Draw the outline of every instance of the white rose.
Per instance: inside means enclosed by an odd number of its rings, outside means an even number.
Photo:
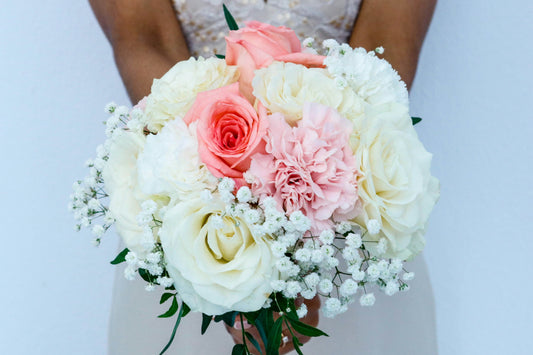
[[[420,142],[412,125],[407,126],[398,118],[399,112],[390,112],[390,109],[402,110],[403,105],[385,105],[375,109],[367,109],[367,116],[355,131],[352,146],[360,167],[361,174],[358,179],[358,191],[362,206],[362,212],[354,221],[365,227],[370,220],[377,220],[381,225],[380,233],[373,235],[366,233],[364,240],[379,241],[383,236],[389,241],[385,256],[391,258],[410,259],[423,250],[425,242],[424,232],[430,213],[439,196],[439,181],[431,175],[430,168],[432,156]],[[365,244],[371,249],[377,247],[376,243]]]
[[[109,159],[103,171],[103,177],[105,185],[105,189],[110,199],[109,209],[116,220],[115,225],[117,232],[121,237],[125,243],[126,247],[140,255],[145,253],[142,243],[143,239],[143,230],[137,223],[136,218],[141,210],[140,203],[148,198],[138,189],[137,178],[137,158],[145,143],[145,136],[141,133],[136,133],[129,131],[124,131],[117,135],[114,139],[110,148]]]
[[[191,58],[186,61],[179,62],[175,65],[160,79],[155,79],[151,88],[151,92],[147,99],[144,119],[147,126],[151,131],[158,131],[164,125],[166,121],[179,117],[183,118],[193,103],[198,93],[228,85],[237,81],[238,77],[237,67],[233,66],[227,66],[224,60],[213,57],[206,59],[201,57],[197,59]]]
[[[413,128],[411,116],[409,114],[408,106],[396,103],[388,103],[390,104],[376,105],[364,104],[364,114],[351,119],[353,126],[353,130],[350,139],[350,143],[353,148],[358,145],[362,135],[366,134],[370,121],[379,121],[395,129],[404,131],[407,134],[416,134]]]
[[[199,158],[197,140],[195,136],[196,132],[196,126],[194,122],[189,128],[179,116],[165,125],[157,135],[148,135],[143,152],[139,155],[137,166],[139,185],[142,192],[148,195],[163,195],[182,200],[190,198],[190,195],[196,192],[197,194],[206,189],[214,189],[217,184],[217,180],[208,170]]]
[[[272,291],[270,282],[279,278],[275,266],[275,260],[270,249],[270,238],[253,235],[244,220],[224,215],[225,205],[216,197],[208,205],[200,199],[195,199],[178,203],[166,213],[160,235],[169,274],[174,279],[176,288],[181,298],[192,310],[211,315],[218,315],[233,310],[244,312],[255,311],[262,307]],[[217,230],[217,224],[221,222],[218,216],[222,216],[223,228]]]
[[[255,75],[252,84],[254,96],[271,112],[279,112],[283,114],[288,123],[292,125],[302,117],[302,108],[304,103],[309,102],[319,103],[336,109],[342,116],[353,119],[363,114],[363,103],[351,89],[340,89],[325,69],[315,68],[306,68],[305,66],[292,63],[273,62],[270,66],[255,71]]]

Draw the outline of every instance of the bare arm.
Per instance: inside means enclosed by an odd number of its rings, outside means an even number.
[[[382,45],[385,49],[384,58],[388,60],[398,72],[409,88],[413,82],[418,62],[419,53],[433,14],[437,0],[363,0],[359,14],[350,41],[350,45],[363,47],[370,51]]]
[[[188,58],[190,55],[178,21],[170,0],[89,0],[93,10],[105,34],[112,46],[116,63],[131,100],[134,104],[150,92],[151,85],[154,78],[159,78],[177,62]]]

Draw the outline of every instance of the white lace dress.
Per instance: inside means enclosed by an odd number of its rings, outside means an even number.
[[[302,349],[306,355],[330,354],[347,355],[437,355],[433,295],[424,260],[421,256],[406,266],[418,276],[410,284],[411,288],[409,292],[389,297],[378,293],[375,306],[366,309],[354,303],[348,312],[333,319],[321,318],[319,327],[331,336],[309,341]],[[174,0],[178,15],[192,55],[210,56],[214,53],[224,53],[224,34],[228,32],[222,11],[222,1],[226,4],[239,24],[252,19],[276,25],[285,25],[294,29],[300,38],[313,37],[320,41],[329,37],[345,43],[349,39],[357,15],[360,0]],[[160,292],[145,292],[143,281],[125,281],[122,268],[117,268],[109,330],[109,355],[145,355],[158,354],[168,340],[174,324],[174,318],[169,320],[156,318],[169,306],[159,306]],[[215,354],[230,355],[233,343],[223,326],[213,323],[204,336],[200,335],[201,315],[190,314],[182,321],[173,344],[166,354],[194,355]]]

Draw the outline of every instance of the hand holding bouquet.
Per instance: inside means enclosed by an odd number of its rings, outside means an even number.
[[[153,84],[150,94],[131,110],[109,104],[105,143],[97,149],[97,157],[87,163],[91,175],[75,184],[70,206],[78,221],[77,228],[90,227],[99,243],[103,234],[113,225],[127,247],[112,263],[126,262],[125,277],[132,280],[138,274],[146,281],[149,292],[159,285],[165,290],[160,301],[172,305],[161,317],[177,316],[176,327],[189,311],[203,313],[202,334],[212,321],[223,321],[231,327],[241,322],[242,343],[236,345],[232,353],[247,354],[262,347],[267,354],[277,354],[286,336],[301,354],[298,334],[314,337],[325,333],[299,320],[307,314],[306,304],[294,301],[299,297],[309,300],[321,295],[323,314],[330,318],[345,311],[356,298],[364,307],[374,304],[373,287],[391,295],[407,289],[412,273],[404,272],[402,260],[411,259],[424,248],[424,228],[439,194],[437,181],[430,173],[431,156],[418,139],[409,111],[406,87],[389,64],[372,53],[330,40],[323,42],[325,56],[319,55],[309,39],[302,45],[292,30],[251,21],[240,30],[226,11],[229,27],[226,58],[198,58],[180,62]],[[244,321],[256,327],[258,336],[245,331]]]

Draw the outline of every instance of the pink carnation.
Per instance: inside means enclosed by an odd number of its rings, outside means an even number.
[[[342,220],[355,217],[356,213],[357,193],[356,177],[358,172],[356,161],[349,147],[349,137],[352,127],[351,122],[342,117],[333,108],[315,103],[306,103],[303,108],[303,117],[295,127],[291,127],[278,112],[270,116],[270,123],[265,137],[267,154],[257,154],[253,156],[249,171],[254,180],[252,187],[253,194],[260,197],[273,196],[279,207],[289,215],[293,212],[300,210],[311,220],[312,226],[311,232],[316,236],[322,230],[333,225],[332,220]]]

